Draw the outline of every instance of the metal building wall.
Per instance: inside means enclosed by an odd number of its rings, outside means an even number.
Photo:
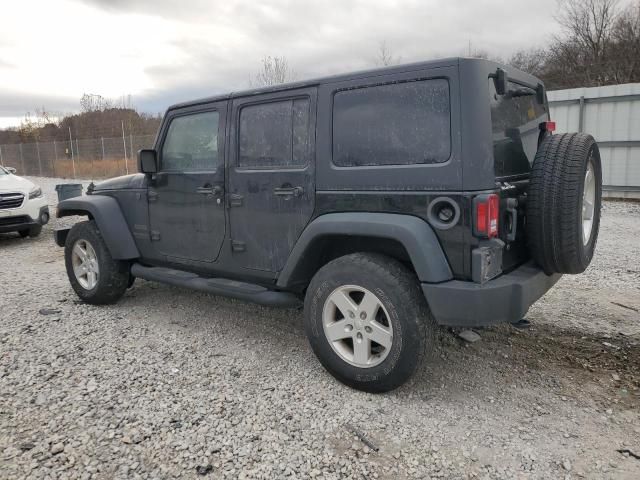
[[[552,120],[557,124],[557,133],[570,132],[584,132],[592,134],[599,144],[603,166],[603,175],[604,195],[611,197],[640,198],[640,83],[560,90],[548,92]]]

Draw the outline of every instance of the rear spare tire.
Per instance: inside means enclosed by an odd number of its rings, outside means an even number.
[[[527,202],[527,236],[532,256],[547,274],[558,273],[580,274],[587,268],[593,256],[597,240],[600,220],[602,184],[601,160],[597,144],[591,135],[576,133],[569,133],[560,135],[550,135],[542,141],[535,158],[531,173]]]

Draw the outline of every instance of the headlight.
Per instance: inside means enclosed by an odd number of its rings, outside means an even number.
[[[41,197],[43,196],[41,188],[37,187],[30,191],[29,196],[29,200]]]

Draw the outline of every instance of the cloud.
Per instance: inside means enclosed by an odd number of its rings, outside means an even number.
[[[8,3],[3,10],[6,26],[0,34],[0,66],[3,70],[3,87],[23,93],[11,101],[11,112],[23,101],[22,112],[40,103],[53,104],[65,97],[78,99],[86,91],[110,97],[132,93],[136,106],[153,112],[162,111],[171,103],[247,88],[250,76],[256,73],[264,56],[285,56],[299,79],[315,77],[372,67],[380,42],[384,39],[392,54],[407,62],[466,54],[470,41],[473,48],[506,57],[518,49],[537,46],[558,29],[552,17],[556,0],[541,0],[534,5],[528,0],[513,0],[506,5],[503,0],[454,1],[428,0],[319,0],[312,2],[292,0],[268,0],[257,2],[234,0],[61,0],[54,5],[46,0],[22,0]],[[0,116],[10,116],[3,99],[0,95]],[[23,35],[20,26],[28,23],[31,27],[29,35]],[[52,38],[50,24],[60,25]]]
[[[0,116],[7,117],[23,117],[28,112],[34,113],[36,109],[45,108],[48,112],[61,113],[73,112],[79,108],[79,98],[63,96],[48,93],[26,92],[0,87]]]

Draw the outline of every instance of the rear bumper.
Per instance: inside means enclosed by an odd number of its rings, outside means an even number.
[[[37,211],[35,218],[30,214],[25,214],[21,211],[11,212],[16,214],[9,216],[0,216],[0,233],[17,232],[15,231],[27,230],[32,227],[48,223],[49,219],[49,211],[48,206],[42,206]]]
[[[513,271],[482,284],[471,282],[454,280],[436,284],[422,284],[422,288],[432,313],[439,325],[469,327],[487,326],[507,322],[515,322],[523,318],[530,306],[549,290],[560,278],[560,274],[547,275],[531,261]]]

